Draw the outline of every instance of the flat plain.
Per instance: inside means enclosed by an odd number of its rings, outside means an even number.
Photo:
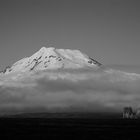
[[[119,139],[129,140],[137,138],[140,134],[140,120],[138,119],[123,119],[121,115],[121,114],[97,114],[75,113],[74,114],[68,113],[53,113],[47,114],[41,113],[39,114],[27,114],[11,116],[3,117],[0,118],[0,136],[4,136],[6,138],[30,138],[44,139],[49,138],[69,138],[73,139],[74,138],[85,139],[89,137],[97,140],[99,139],[103,139],[121,140]]]

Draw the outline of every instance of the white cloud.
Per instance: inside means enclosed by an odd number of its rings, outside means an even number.
[[[4,78],[7,80],[1,80],[0,93],[0,108],[8,108],[10,107],[22,109],[27,108],[35,108],[42,107],[47,109],[58,108],[64,109],[69,107],[71,111],[75,108],[84,108],[94,111],[107,109],[120,110],[125,106],[130,105],[136,107],[140,106],[140,74],[128,73],[112,70],[100,71],[82,70],[78,71],[78,70],[74,71],[74,70],[61,71],[50,71],[36,74],[29,77],[25,77],[18,80],[8,80],[8,78]]]

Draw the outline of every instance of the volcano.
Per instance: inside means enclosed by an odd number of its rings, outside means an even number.
[[[39,112],[80,112],[113,112],[120,111],[126,106],[131,106],[134,108],[139,108],[140,78],[140,74],[134,73],[130,73],[123,71],[113,69],[102,64],[85,54],[78,50],[62,49],[58,49],[51,47],[47,48],[43,47],[31,56],[22,59],[10,66],[0,73],[0,114],[9,114],[13,113],[13,114],[22,112],[26,113]]]
[[[11,66],[6,68],[2,73],[7,74],[17,72],[34,72],[42,70],[48,70],[65,69],[74,69],[85,68],[89,68],[98,69],[102,64],[83,53],[78,50],[62,49],[57,49],[52,47],[46,48],[47,47],[42,47],[42,48],[30,57],[27,57],[20,60],[15,63]]]

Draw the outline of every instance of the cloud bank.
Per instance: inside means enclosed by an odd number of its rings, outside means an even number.
[[[23,110],[26,108],[43,108],[47,111],[53,110],[57,112],[58,110],[67,111],[71,111],[76,110],[80,111],[84,110],[89,111],[120,111],[125,106],[140,107],[140,75],[133,73],[128,73],[116,70],[110,69],[95,71],[91,70],[70,70],[58,71],[60,70],[52,71],[46,71],[29,75],[18,75],[5,76],[1,77],[0,84],[0,110],[7,109],[11,109]]]

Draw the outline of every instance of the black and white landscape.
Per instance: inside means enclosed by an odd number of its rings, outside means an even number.
[[[139,86],[140,82],[140,74],[134,73],[130,73],[110,68],[103,65],[97,61],[78,50],[63,49],[59,49],[42,47],[42,48],[30,57],[23,58],[1,72],[0,77],[0,105],[1,125],[5,121],[11,131],[10,135],[15,135],[13,125],[16,125],[16,132],[21,135],[40,136],[39,130],[36,128],[45,129],[50,132],[44,134],[51,136],[55,133],[55,137],[60,136],[64,127],[66,136],[73,136],[77,133],[84,133],[91,136],[93,132],[99,137],[98,132],[102,133],[107,138],[106,132],[107,133],[116,125],[115,131],[111,137],[112,139],[117,134],[121,134],[123,130],[126,124],[129,128],[136,126],[130,121],[124,122],[122,117],[123,107],[131,106],[136,109],[139,108],[139,94],[140,90]],[[27,127],[32,130],[30,133],[25,128]],[[137,120],[137,124],[139,124],[139,120]],[[43,129],[41,133],[44,133]]]
[[[0,136],[10,137],[10,139],[15,139],[16,135],[19,139],[28,137],[40,139],[44,138],[53,137],[61,139],[62,137],[74,139],[77,135],[79,139],[90,137],[93,139],[114,139],[133,140],[140,134],[140,57],[139,53],[140,51],[140,2],[137,0],[11,0],[0,0]]]
[[[121,71],[106,67],[94,59],[89,57],[78,50],[63,49],[47,48],[44,47],[30,57],[24,58],[18,61],[11,66],[6,68],[0,75],[0,115],[7,114],[24,112],[33,111],[37,112],[41,110],[45,112],[73,112],[77,111],[84,112],[82,111],[101,112],[121,112],[125,106],[131,106],[135,108],[139,108],[140,88],[140,74]]]

